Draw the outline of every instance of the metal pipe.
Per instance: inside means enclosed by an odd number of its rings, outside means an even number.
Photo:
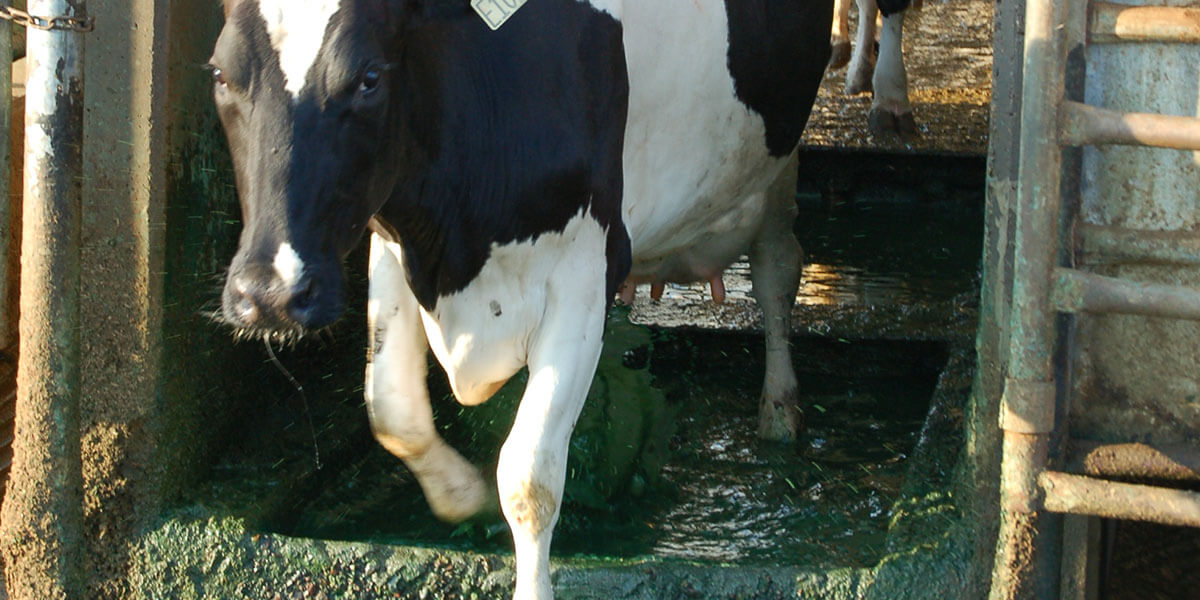
[[[1099,145],[1126,145],[1191,150],[1200,150],[1200,118],[1193,117],[1140,113],[1128,113],[1110,110],[1067,100],[1061,107],[1061,126],[1059,136],[1062,144],[1072,146]]]
[[[1057,0],[1028,0],[1026,21],[1024,81],[1022,104],[1022,130],[1017,225],[1015,232],[1013,330],[1014,343],[1010,345],[1010,379],[1038,383],[1053,381],[1054,375],[1052,364],[1055,343],[1054,312],[1050,304],[1050,283],[1056,262],[1058,217],[1059,213],[1062,152],[1057,143],[1057,108],[1062,101],[1065,83],[1063,45],[1058,28],[1063,20],[1061,2]]]
[[[1104,2],[1092,3],[1092,9],[1089,30],[1089,42],[1096,43],[1143,42],[1190,43],[1200,43],[1200,7],[1133,6]]]
[[[1133,263],[1149,263],[1200,266],[1200,235],[1191,231],[1153,231],[1129,229],[1120,227],[1080,224],[1077,228],[1084,261],[1093,264]]]
[[[1045,493],[1045,506],[1048,511],[1090,515],[1109,518],[1144,521],[1170,525],[1200,527],[1200,493],[1142,485],[1113,482],[1060,472],[1046,471],[1041,476],[1038,481]]]
[[[1042,518],[1039,514],[1042,503],[1041,491],[1036,482],[1037,474],[1044,470],[1048,455],[1049,436],[1045,434],[1028,434],[1007,430],[1003,432],[1003,454],[1001,468],[1001,522],[996,544],[990,600],[1011,600],[1043,597],[1033,588],[1051,577],[1036,578],[1040,558],[1035,552],[1042,550],[1037,542]]]
[[[14,462],[0,521],[0,551],[4,552],[8,592],[17,597],[85,598],[83,516],[79,403],[80,393],[79,292],[80,286],[81,158],[83,106],[83,40],[78,32],[29,29],[27,38],[28,78],[26,89],[26,114],[20,336]],[[85,0],[31,0],[29,10],[32,14],[81,17],[86,15]]]
[[[12,111],[12,27],[10,21],[0,19],[0,351],[9,348],[15,341],[16,323],[10,322],[7,301],[13,274],[9,270],[12,247],[12,220],[10,167],[12,156],[9,132],[11,127]]]
[[[1063,548],[1063,575],[1060,581],[1059,600],[1098,600],[1100,590],[1100,520],[1094,517],[1081,515],[1066,515],[1064,519]]]
[[[1081,312],[1126,314],[1152,317],[1200,320],[1200,290],[1187,287],[1133,282],[1125,279],[1103,276],[1070,269],[1056,269],[1053,298],[1055,307],[1062,312],[1077,313]]]
[[[1070,445],[1069,469],[1094,476],[1137,478],[1176,481],[1200,481],[1200,449],[1187,445],[1155,446],[1139,443],[1111,444],[1084,440],[1073,440]]]

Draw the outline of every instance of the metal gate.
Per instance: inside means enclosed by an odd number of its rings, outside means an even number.
[[[1196,480],[1200,475],[1200,453],[1193,443],[1163,447],[1135,442],[1110,443],[1071,439],[1072,406],[1085,406],[1096,399],[1084,397],[1073,383],[1074,370],[1099,348],[1078,343],[1076,333],[1080,320],[1105,318],[1107,314],[1137,315],[1159,319],[1200,320],[1200,289],[1100,274],[1081,258],[1200,267],[1200,237],[1192,230],[1145,230],[1090,222],[1079,214],[1079,190],[1091,174],[1083,172],[1084,147],[1125,145],[1200,151],[1200,118],[1116,111],[1083,103],[1089,83],[1088,54],[1092,46],[1112,44],[1200,44],[1200,7],[1139,6],[1059,0],[1028,0],[1026,4],[1011,329],[1008,372],[1001,407],[1003,450],[1001,490],[1003,514],[993,573],[991,599],[1085,597],[1094,586],[1077,564],[1085,553],[1086,520],[1063,519],[1055,514],[1085,515],[1200,527],[1200,492],[1119,482],[1113,479]]]

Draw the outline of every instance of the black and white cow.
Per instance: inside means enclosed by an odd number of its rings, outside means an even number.
[[[849,96],[872,90],[874,96],[868,119],[869,128],[875,135],[892,134],[908,137],[916,134],[916,126],[908,96],[908,85],[902,49],[903,20],[910,7],[920,8],[921,0],[835,0],[834,18],[831,30],[832,55],[829,67],[834,70],[849,62],[844,90]],[[858,9],[858,28],[852,54],[848,28],[848,17],[851,2],[856,2]],[[878,51],[874,52],[878,26]],[[881,27],[875,20],[882,14]]]
[[[798,428],[797,389],[788,347],[789,317],[798,283],[801,251],[793,235],[796,150],[829,55],[829,0],[475,0],[226,0],[226,22],[211,60],[217,107],[233,154],[245,226],[223,292],[223,319],[252,336],[293,335],[328,325],[342,312],[343,259],[368,228],[372,233],[368,316],[371,340],[364,395],[376,439],[413,470],[437,516],[452,521],[469,517],[494,498],[478,471],[440,438],[433,424],[425,377],[429,347],[444,368],[460,403],[481,404],[524,365],[530,378],[498,464],[498,501],[513,533],[517,561],[516,598],[551,598],[548,551],[562,496],[568,441],[597,364],[606,310],[622,282],[709,280],[749,249],[756,297],[763,309],[768,353],[760,416],[760,436],[788,441]]]

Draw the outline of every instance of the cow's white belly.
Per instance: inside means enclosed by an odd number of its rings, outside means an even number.
[[[625,2],[623,19],[630,84],[629,114],[625,136],[623,216],[631,238],[634,261],[631,277],[635,280],[689,281],[710,278],[744,253],[761,227],[769,187],[789,161],[769,156],[764,121],[738,100],[727,64],[728,41],[726,12],[720,0],[657,0],[653,2]]]
[[[605,284],[606,263],[604,254],[606,231],[591,215],[584,212],[573,218],[562,231],[545,233],[533,240],[493,246],[489,258],[480,272],[465,289],[450,296],[440,298],[432,311],[421,309],[422,321],[430,347],[446,372],[453,391],[462,404],[473,405],[484,402],[527,362],[547,312],[556,303],[566,302],[581,306],[575,294],[602,297]]]

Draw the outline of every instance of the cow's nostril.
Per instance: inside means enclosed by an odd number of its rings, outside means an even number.
[[[250,325],[257,321],[258,315],[258,308],[249,297],[242,297],[236,304],[235,308],[237,317],[243,325]]]
[[[253,327],[257,325],[263,316],[257,289],[251,280],[243,276],[239,276],[232,279],[226,289],[225,312],[226,318],[233,324],[239,327]]]
[[[303,325],[308,325],[312,319],[315,308],[316,289],[312,279],[305,279],[297,285],[288,304],[288,316],[297,323]]]

